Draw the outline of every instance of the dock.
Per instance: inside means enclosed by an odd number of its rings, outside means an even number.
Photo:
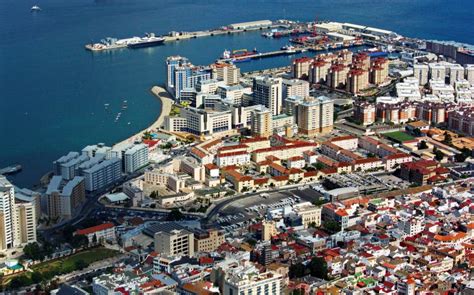
[[[230,28],[230,26],[225,26],[221,28],[201,31],[183,32],[179,32],[173,31],[168,33],[168,35],[164,35],[158,36],[164,39],[164,43],[198,38],[215,36],[222,35],[228,35],[255,31],[268,30],[280,28],[287,28],[287,25],[283,24],[273,23],[271,24],[258,26],[246,28]],[[111,44],[93,43],[85,45],[85,49],[95,52],[100,51],[105,51],[115,49],[127,48],[127,44],[126,40],[135,38],[137,37],[131,37],[133,38],[117,39],[115,43]],[[113,39],[111,38],[105,38],[108,39]]]
[[[255,53],[255,54],[236,57],[226,58],[222,58],[218,59],[218,61],[223,62],[237,62],[242,61],[248,59],[257,59],[271,57],[283,55],[290,55],[302,53],[307,51],[310,49],[307,47],[303,47],[301,48],[296,48],[292,50],[278,50],[269,52],[259,53]]]

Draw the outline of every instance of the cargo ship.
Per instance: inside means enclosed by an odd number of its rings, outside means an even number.
[[[223,60],[224,59],[231,59],[234,63],[239,62],[243,62],[250,61],[252,56],[256,55],[258,52],[255,48],[253,51],[249,51],[246,49],[240,49],[238,50],[234,50],[231,52],[227,50],[226,49],[222,55]]]
[[[132,42],[127,45],[130,48],[134,49],[138,48],[151,47],[161,45],[164,43],[165,39],[161,37],[156,37],[155,34],[151,33],[150,34],[146,34],[146,36],[135,42]]]

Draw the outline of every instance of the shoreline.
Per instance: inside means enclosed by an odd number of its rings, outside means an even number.
[[[144,129],[115,144],[111,147],[114,147],[128,143],[133,143],[137,138],[141,139],[142,135],[147,131],[155,130],[161,127],[164,121],[164,117],[170,115],[171,108],[174,102],[171,96],[165,88],[155,85],[149,90],[155,97],[161,101],[162,106],[160,115],[157,118],[151,125]]]

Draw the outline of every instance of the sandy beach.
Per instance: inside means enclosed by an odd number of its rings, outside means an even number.
[[[173,104],[173,100],[169,93],[163,88],[159,86],[153,86],[150,91],[161,101],[162,105],[162,109],[160,114],[156,120],[148,127],[146,129],[142,130],[126,139],[120,142],[115,144],[114,147],[128,143],[133,143],[136,139],[140,139],[145,131],[153,131],[159,128],[163,125],[165,116],[169,115],[171,108]]]

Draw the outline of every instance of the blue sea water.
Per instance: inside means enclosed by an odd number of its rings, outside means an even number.
[[[40,176],[51,169],[51,162],[66,152],[79,149],[86,144],[101,142],[112,144],[148,126],[160,114],[160,103],[148,92],[151,86],[164,83],[165,76],[164,61],[167,56],[177,54],[189,57],[196,64],[212,63],[225,49],[256,48],[260,51],[276,50],[288,42],[284,39],[276,40],[266,39],[255,33],[212,37],[178,42],[158,47],[134,50],[119,50],[94,54],[85,50],[83,44],[109,36],[121,38],[142,35],[146,32],[161,34],[174,30],[181,31],[214,28],[231,23],[261,19],[330,20],[357,23],[392,30],[407,36],[474,43],[474,0],[445,1],[441,0],[331,0],[289,1],[245,0],[239,1],[145,0],[1,0],[0,5],[0,167],[15,163],[21,163],[25,170],[11,179],[19,185],[30,186],[37,182]],[[243,71],[287,65],[290,59],[286,56],[240,64]],[[117,123],[113,122],[124,99],[128,100],[128,108]],[[38,13],[30,13],[30,7],[36,4],[43,9]],[[103,106],[106,102],[111,104],[107,111]]]

